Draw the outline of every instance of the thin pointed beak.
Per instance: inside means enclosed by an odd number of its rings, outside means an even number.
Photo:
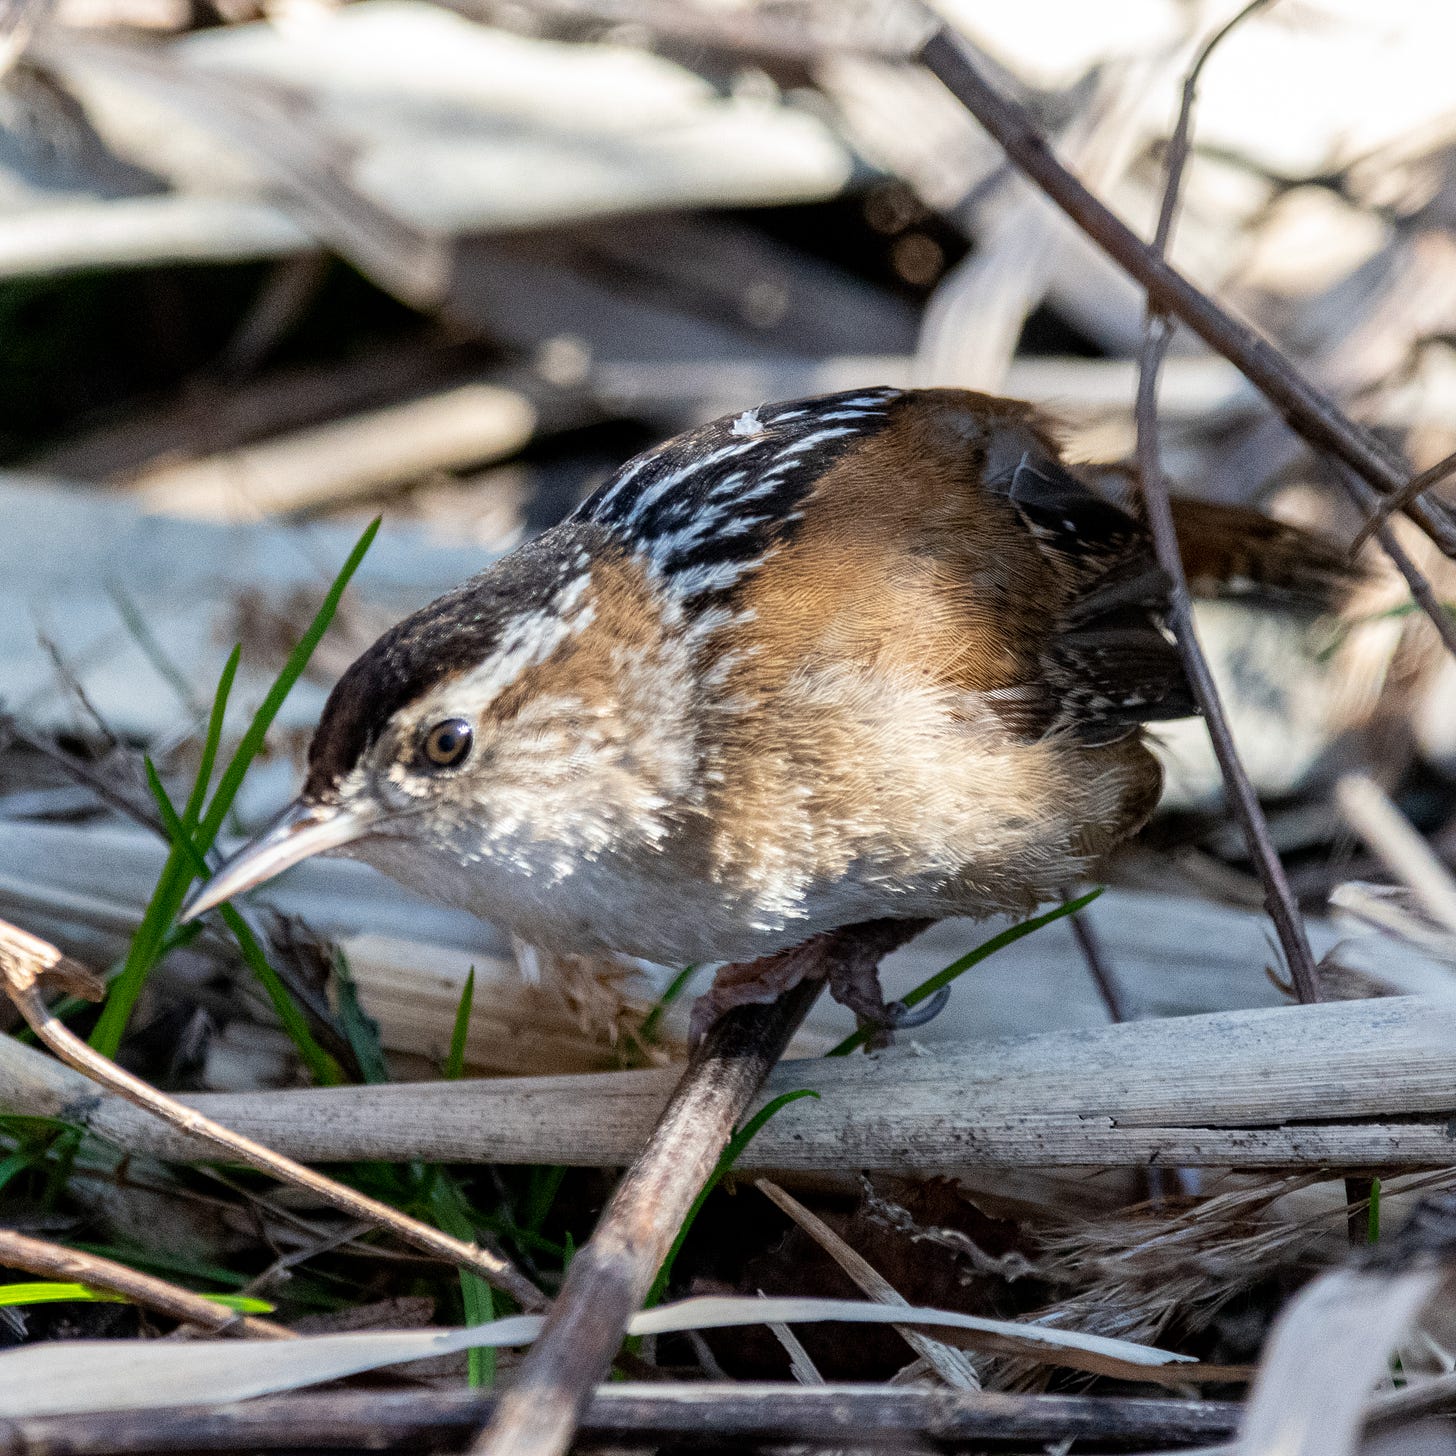
[[[200,886],[183,908],[178,923],[184,923],[314,855],[351,843],[366,833],[372,820],[368,813],[349,808],[295,800],[273,822],[222,864],[212,878]]]

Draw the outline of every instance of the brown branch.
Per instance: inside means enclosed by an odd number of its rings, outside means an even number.
[[[150,1310],[217,1335],[237,1335],[270,1339],[296,1339],[294,1332],[272,1321],[239,1313],[188,1290],[103,1257],[57,1245],[7,1229],[0,1229],[0,1266],[87,1285],[88,1289],[117,1295]]]
[[[822,987],[808,979],[769,1005],[739,1007],[719,1019],[703,1039],[648,1141],[618,1187],[588,1244],[576,1255],[547,1322],[475,1451],[489,1456],[559,1456],[567,1450],[586,1403],[621,1342],[628,1319],[641,1304],[682,1223],[739,1119]]]
[[[529,1310],[540,1310],[546,1302],[540,1292],[504,1258],[426,1225],[381,1202],[349,1188],[224,1127],[133,1076],[81,1040],[52,1015],[37,986],[43,974],[79,994],[87,994],[86,974],[52,945],[0,919],[0,969],[5,991],[42,1042],[62,1061],[179,1130],[213,1145],[227,1156],[310,1193],[356,1218],[385,1228],[413,1246],[476,1273]],[[91,990],[99,993],[99,984],[91,977]]]
[[[1166,482],[1160,467],[1155,401],[1157,372],[1170,335],[1165,321],[1154,314],[1149,322],[1137,399],[1137,455],[1142,489],[1158,559],[1171,581],[1167,620],[1179,646],[1186,674],[1203,717],[1222,773],[1231,811],[1238,822],[1265,891],[1265,906],[1275,926],[1300,1002],[1307,1004],[1321,1000],[1315,960],[1298,910],[1256,793],[1241,762],[1210,670],[1197,639],[1187,582],[1177,544]]]
[[[740,1006],[718,1018],[699,1045],[649,1139],[619,1185],[588,1244],[576,1256],[546,1324],[475,1451],[482,1456],[560,1456],[566,1450],[597,1381],[606,1373],[630,1316],[639,1307],[701,1188],[707,1181],[726,1142],[832,971],[873,958],[875,963],[923,927],[919,922],[877,921],[818,937],[791,954],[804,962],[802,980],[771,1004]]]
[[[1240,1408],[1236,1403],[1183,1399],[988,1393],[919,1387],[731,1383],[664,1386],[625,1383],[597,1388],[584,1409],[582,1435],[636,1446],[705,1438],[741,1442],[908,1448],[955,1446],[1002,1438],[1047,1445],[1079,1437],[1133,1448],[1219,1439],[1234,1434]],[[170,1452],[452,1449],[502,1402],[464,1389],[445,1391],[332,1391],[181,1408],[0,1419],[0,1456],[64,1452],[69,1456],[139,1456]]]
[[[1020,170],[1147,291],[1151,304],[1185,324],[1214,350],[1232,362],[1268,398],[1295,431],[1312,444],[1344,461],[1382,497],[1397,494],[1409,485],[1412,473],[1397,454],[1347,415],[1279,350],[1220,306],[1142,240],[1058,162],[1030,115],[987,81],[971,48],[947,27],[939,27],[922,47],[919,58],[976,118]],[[1456,557],[1456,518],[1440,503],[1413,499],[1404,510],[1447,555]]]

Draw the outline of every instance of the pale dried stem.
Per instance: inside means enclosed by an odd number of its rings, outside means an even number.
[[[863,1293],[876,1302],[909,1306],[909,1301],[865,1259],[821,1219],[771,1179],[761,1178],[755,1181],[759,1190],[828,1253]],[[982,1388],[974,1366],[964,1353],[911,1327],[896,1325],[895,1329],[912,1349],[952,1388],[967,1390]]]
[[[471,1450],[482,1456],[562,1456],[570,1443],[596,1382],[608,1369],[629,1318],[643,1301],[698,1193],[713,1172],[723,1147],[826,981],[853,966],[873,965],[923,928],[923,922],[876,921],[817,937],[789,955],[802,960],[800,981],[771,1004],[740,1006],[718,1018],[700,1043],[652,1133],[615,1192],[588,1244],[575,1258],[548,1320],[482,1438]]]
[[[51,1278],[80,1283],[95,1291],[119,1295],[142,1307],[216,1335],[235,1335],[268,1339],[295,1339],[294,1332],[269,1320],[241,1314],[196,1293],[102,1257],[55,1244],[0,1227],[0,1266],[21,1270]]]
[[[1443,996],[1401,996],[1325,1003],[1293,1014],[1285,1008],[1189,1015],[1011,1038],[969,1047],[937,1046],[930,1055],[894,1048],[873,1058],[818,1058],[786,1064],[771,1076],[764,1096],[805,1088],[821,1094],[786,1107],[762,1129],[737,1162],[744,1171],[873,1169],[913,1176],[1009,1170],[1160,1165],[1250,1169],[1354,1167],[1380,1171],[1451,1165],[1449,1124],[1456,1041],[1456,1003]],[[365,1160],[623,1166],[640,1150],[672,1094],[677,1072],[661,1070],[198,1095],[189,1105],[309,1163]],[[177,1162],[217,1157],[210,1145],[175,1130],[28,1046],[0,1036],[0,1112],[65,1118],[116,1146]]]
[[[1375,781],[1365,774],[1347,774],[1335,786],[1335,799],[1345,819],[1396,878],[1408,885],[1428,914],[1449,930],[1456,933],[1456,880],[1424,839]]]
[[[719,1018],[701,1042],[648,1141],[617,1188],[588,1244],[576,1255],[547,1322],[480,1441],[470,1449],[484,1456],[561,1456],[569,1446],[596,1383],[607,1371],[631,1315],[641,1304],[695,1198],[711,1174],[728,1138],[823,984],[808,979],[767,1006],[741,1006]]]

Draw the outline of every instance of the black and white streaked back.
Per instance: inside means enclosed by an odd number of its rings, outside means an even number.
[[[791,534],[801,504],[819,478],[846,453],[883,428],[900,390],[876,388],[763,406],[721,418],[677,436],[631,460],[579,507],[571,519],[606,527],[647,558],[660,581],[684,604],[726,593],[763,561],[770,549]]]

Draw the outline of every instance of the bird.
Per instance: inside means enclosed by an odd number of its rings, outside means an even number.
[[[1023,914],[1067,895],[1152,816],[1163,778],[1145,729],[1197,710],[1165,618],[1169,587],[1140,516],[1100,494],[1061,454],[1054,424],[1030,404],[959,389],[883,387],[757,406],[691,429],[631,459],[565,519],[387,631],[336,682],[314,734],[300,796],[198,889],[183,913],[191,918],[316,853],[359,858],[429,898],[466,909],[550,953],[625,956],[670,966],[715,963],[758,967],[736,994],[750,1000],[798,948],[850,925]],[[1244,509],[1178,501],[1180,539],[1196,590],[1262,593],[1307,611],[1330,606],[1351,570],[1335,544]]]

